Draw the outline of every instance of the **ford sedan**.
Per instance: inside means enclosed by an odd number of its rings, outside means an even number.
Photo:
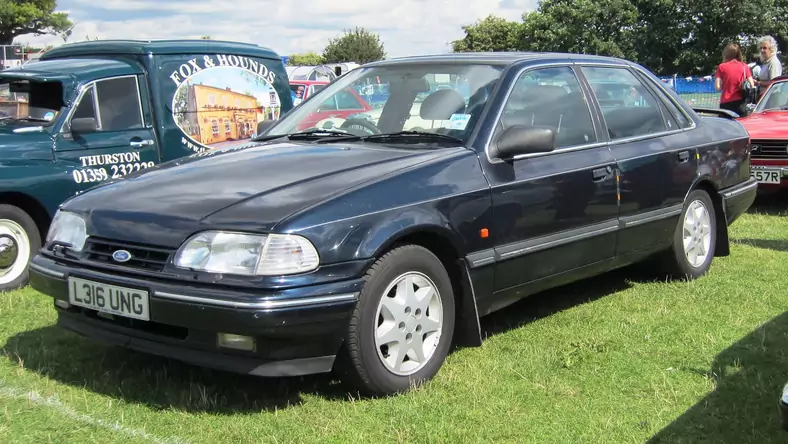
[[[742,124],[723,112],[702,117],[643,67],[621,59],[572,54],[496,53],[423,56],[374,62],[351,71],[306,100],[247,145],[201,153],[99,186],[64,203],[55,217],[45,243],[31,265],[31,286],[53,298],[59,326],[99,341],[218,369],[260,376],[289,376],[333,371],[362,392],[373,395],[396,393],[430,380],[439,372],[452,344],[482,344],[479,318],[539,291],[648,259],[675,277],[694,279],[706,274],[714,257],[729,254],[728,228],[753,202],[758,184],[750,176],[750,141]],[[326,101],[373,81],[387,84],[390,93],[379,115],[343,119],[331,129],[302,126]],[[450,82],[437,89],[431,83],[437,76]],[[410,115],[419,94],[418,116]]]

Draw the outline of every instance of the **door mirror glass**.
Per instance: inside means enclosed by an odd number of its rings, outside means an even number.
[[[89,133],[97,131],[97,123],[95,118],[91,117],[83,117],[79,118],[75,118],[71,120],[70,128],[72,133]]]
[[[556,147],[556,138],[555,132],[551,127],[541,126],[514,125],[504,130],[492,147],[492,156],[507,160],[519,155],[537,153],[543,153],[552,152]]]

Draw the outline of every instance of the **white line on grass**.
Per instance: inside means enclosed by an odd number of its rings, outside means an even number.
[[[27,400],[35,404],[51,408],[62,415],[84,423],[120,432],[132,437],[144,439],[157,444],[185,444],[187,441],[179,437],[162,438],[137,429],[126,427],[121,425],[116,422],[112,423],[101,419],[92,417],[88,415],[79,413],[70,407],[60,402],[56,396],[42,396],[34,391],[27,391],[6,386],[4,382],[0,380],[0,397]]]

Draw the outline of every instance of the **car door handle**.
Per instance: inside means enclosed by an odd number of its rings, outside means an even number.
[[[684,163],[688,161],[690,157],[690,155],[689,151],[682,151],[678,153],[678,159],[680,163]]]
[[[135,140],[130,141],[130,146],[134,148],[142,148],[148,146],[150,146],[154,144],[153,140],[148,139],[148,140],[135,141]]]
[[[612,168],[608,166],[609,167],[595,169],[592,171],[593,179],[595,182],[600,181],[602,181],[609,177],[612,173]]]

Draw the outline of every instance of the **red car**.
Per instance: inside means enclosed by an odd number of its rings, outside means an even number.
[[[328,98],[318,109],[303,120],[297,126],[297,130],[301,131],[316,126],[325,120],[332,120],[332,123],[338,126],[348,117],[354,114],[371,111],[373,109],[359,93],[352,88],[347,88],[343,91],[341,91]],[[299,85],[303,86],[308,85],[306,99],[318,91],[314,89],[318,85],[322,85],[321,90],[328,82],[308,81],[290,81],[291,90],[296,91]],[[298,106],[301,101],[293,101],[294,106]]]
[[[301,102],[313,94],[319,91],[326,86],[330,82],[326,81],[302,80],[290,80],[291,97],[293,101],[294,106],[297,106]]]
[[[758,102],[751,115],[739,118],[739,122],[743,124],[749,133],[751,140],[751,174],[759,183],[759,188],[784,188],[788,186],[788,75],[777,77]]]

